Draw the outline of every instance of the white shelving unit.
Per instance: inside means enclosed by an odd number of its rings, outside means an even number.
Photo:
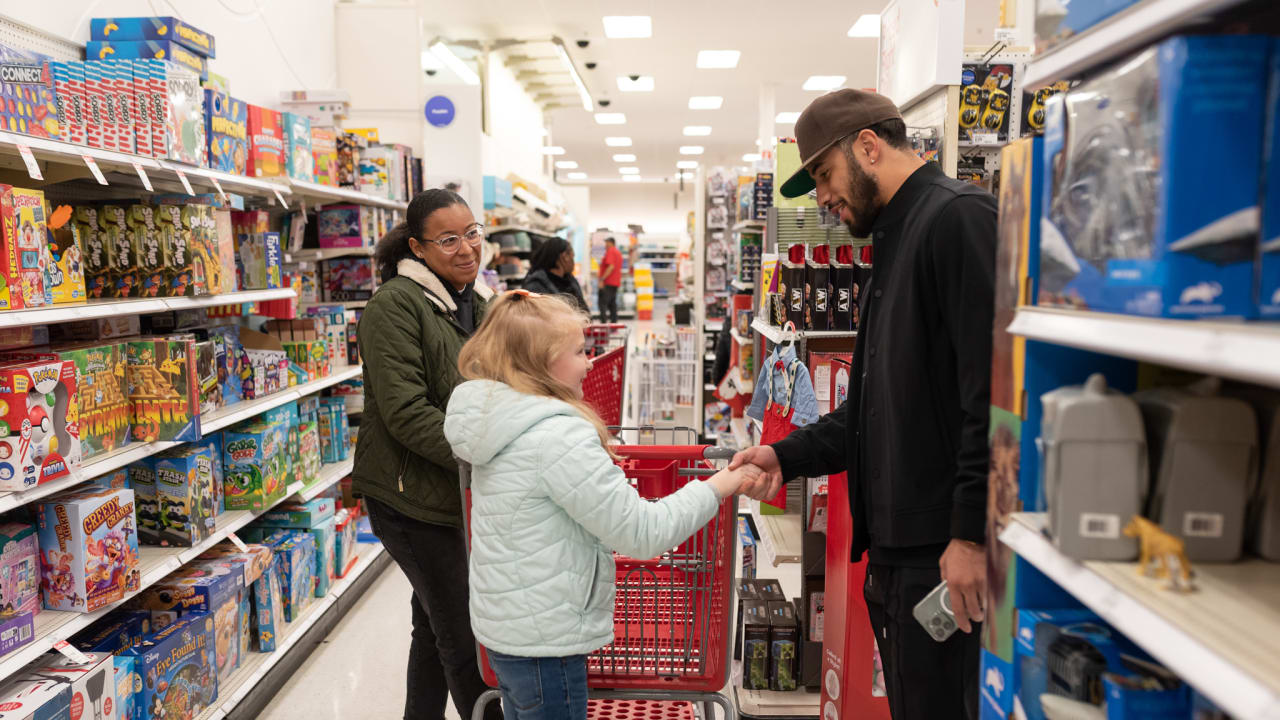
[[[362,366],[354,366],[339,370],[328,376],[292,387],[257,399],[245,401],[222,408],[201,419],[200,428],[205,434],[222,429],[256,415],[344,381],[358,377],[362,374]]]
[[[790,332],[769,324],[759,317],[755,317],[752,323],[751,329],[767,338],[770,342],[777,344],[789,340],[824,338],[853,338],[857,337],[857,331],[804,331]]]
[[[1017,513],[999,539],[1173,671],[1189,681],[1230,714],[1241,720],[1274,720],[1280,717],[1280,592],[1280,565],[1253,560],[1229,564],[1195,564],[1197,592],[1182,594],[1165,589],[1166,582],[1139,576],[1136,563],[1079,562],[1061,554],[1044,533],[1045,515],[1036,513]]]
[[[352,247],[345,248],[302,249],[286,253],[286,260],[293,262],[317,262],[330,259],[344,257],[372,257],[374,251],[373,247]]]
[[[0,328],[48,324],[131,315],[154,313],[176,310],[211,307],[294,298],[296,294],[290,287],[281,289],[251,290],[196,297],[180,297],[91,301],[87,303],[54,305],[26,310],[0,312]]]
[[[351,203],[403,211],[407,209],[408,203],[375,196],[352,189],[291,179],[287,181],[294,195],[305,198],[325,204]]]

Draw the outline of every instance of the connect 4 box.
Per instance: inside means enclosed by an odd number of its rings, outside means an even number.
[[[0,82],[0,130],[45,138],[57,139],[62,137],[54,83],[48,66],[50,58],[39,53],[0,44],[0,64],[4,69],[4,82]]]

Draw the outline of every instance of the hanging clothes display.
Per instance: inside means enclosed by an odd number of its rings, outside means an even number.
[[[793,346],[788,345],[780,352],[776,350],[766,363],[758,382],[763,391],[755,393],[752,406],[748,413],[751,417],[757,417],[752,411],[759,411],[758,405],[763,404],[762,420],[761,444],[771,444],[785,438],[797,428],[816,421],[818,417],[816,396],[807,368],[797,357]],[[775,497],[763,502],[781,509],[786,509],[786,489],[784,485]]]

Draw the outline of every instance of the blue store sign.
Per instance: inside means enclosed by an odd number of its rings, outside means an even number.
[[[438,95],[429,99],[425,106],[425,116],[430,125],[437,127],[446,127],[452,123],[455,117],[455,107],[451,100],[444,96]]]

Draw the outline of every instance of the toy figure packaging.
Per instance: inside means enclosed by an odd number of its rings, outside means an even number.
[[[40,579],[39,550],[34,527],[25,523],[11,522],[0,525],[0,620],[6,620],[20,613],[38,613],[40,609],[39,591]]]
[[[219,680],[226,680],[240,664],[240,596],[244,588],[243,573],[237,568],[230,574],[215,574],[207,565],[191,576],[167,579],[143,593],[141,601],[142,606],[153,611],[166,612],[175,610],[180,618],[207,616],[213,618],[215,663]]]
[[[82,457],[86,460],[99,454],[109,452],[129,443],[130,407],[125,367],[126,350],[122,342],[79,346],[57,351],[60,359],[73,363],[75,368],[79,416],[79,426]]]
[[[198,296],[209,294],[205,285],[204,260],[200,260],[201,273],[196,272],[196,246],[204,242],[203,224],[201,220],[201,214],[205,206],[195,205],[184,207],[176,205],[158,205],[157,210],[158,220],[157,224],[163,268],[164,285],[162,294],[169,296]]]
[[[49,66],[51,71],[60,119],[60,137],[63,141],[82,145],[87,142],[87,117],[85,81],[83,64],[79,62],[51,62]]]
[[[108,297],[117,298],[139,297],[141,293],[139,275],[133,243],[133,235],[129,222],[129,211],[127,207],[115,205],[104,205],[96,211],[99,239],[104,249],[108,265],[106,273],[106,289]]]
[[[199,398],[194,367],[194,340],[188,336],[171,336],[130,341],[127,346],[127,372],[131,410],[132,440],[141,442],[168,441],[194,441],[200,438],[199,415]]]
[[[332,186],[338,186],[337,130],[333,127],[319,126],[313,125],[311,129],[311,149],[314,167],[315,181],[321,184]]]
[[[284,480],[283,440],[280,427],[261,423],[254,423],[223,432],[224,472],[224,505],[227,510],[262,510],[284,495],[286,488]]]
[[[286,112],[281,115],[286,143],[286,157],[288,175],[293,179],[310,182],[315,182],[314,161],[311,144],[311,122],[308,116]]]
[[[318,240],[320,248],[371,247],[376,240],[366,231],[366,216],[372,213],[373,209],[358,205],[328,205],[318,211]]]
[[[72,363],[55,361],[15,365],[0,368],[0,462],[0,490],[13,491],[29,488],[48,481],[67,476],[81,461],[79,410],[77,404],[76,369]]]
[[[141,688],[135,687],[135,714],[147,718],[178,718],[197,717],[217,699],[218,681],[214,655],[214,618],[209,614],[195,613],[163,629],[126,653],[135,659],[135,673],[143,679]]]
[[[43,192],[0,184],[0,223],[3,227],[3,250],[0,254],[0,271],[7,280],[7,287],[0,287],[0,309],[16,309],[40,307],[50,302],[45,285],[45,278],[50,260],[47,242],[46,212]]]
[[[165,89],[164,135],[166,151],[163,157],[195,166],[205,166],[208,162],[208,147],[205,135],[205,122],[202,92],[200,86],[200,77],[189,70],[166,61],[163,66]]]
[[[335,301],[339,302],[365,300],[371,299],[374,289],[373,263],[371,258],[351,257],[353,258],[336,258],[325,260],[321,265],[322,279],[322,291],[326,301]]]
[[[131,489],[97,489],[77,491],[55,496],[37,505],[38,536],[42,555],[42,587],[45,609],[91,612],[119,600],[127,593],[139,589],[138,549],[134,520],[134,495]]]
[[[206,134],[208,141],[208,162],[210,168],[244,176],[247,172],[248,154],[248,104],[221,92],[206,89],[204,93],[207,122]]]
[[[53,303],[83,302],[86,298],[85,269],[83,258],[83,250],[78,235],[78,227],[71,221],[74,209],[66,204],[55,209],[46,221],[49,259],[46,281],[46,293]]]
[[[6,708],[0,712],[0,720],[70,720],[71,689],[59,679],[45,678],[14,678],[0,687],[0,707]]]
[[[0,74],[3,78],[0,88],[0,130],[51,139],[59,139],[61,135],[60,117],[52,74],[49,67],[51,58],[39,53],[0,44]]]
[[[126,17],[122,18],[93,18],[90,22],[90,39],[97,41],[121,41],[166,40],[177,43],[202,56],[210,58],[216,58],[216,47],[214,37],[173,17]]]
[[[799,666],[797,652],[799,645],[799,628],[793,606],[788,601],[770,601],[768,607],[770,629],[769,686],[772,691],[796,691]]]
[[[280,112],[248,104],[247,111],[248,145],[248,175],[254,177],[278,177],[286,174],[285,138],[284,134],[283,119]]]
[[[1162,317],[1249,316],[1255,315],[1254,276],[1260,226],[1258,208],[1263,147],[1263,114],[1255,106],[1264,95],[1270,39],[1262,36],[1181,36],[1170,38],[1116,67],[1049,101],[1045,145],[1039,302],[1044,305]],[[1213,134],[1209,146],[1187,140],[1203,127],[1231,128],[1231,132]]]
[[[126,720],[120,713],[120,704],[116,694],[115,669],[113,657],[110,653],[96,652],[86,653],[87,663],[76,663],[59,652],[49,652],[34,663],[21,671],[23,676],[35,679],[57,679],[70,689],[70,701],[71,717],[99,720]]]

